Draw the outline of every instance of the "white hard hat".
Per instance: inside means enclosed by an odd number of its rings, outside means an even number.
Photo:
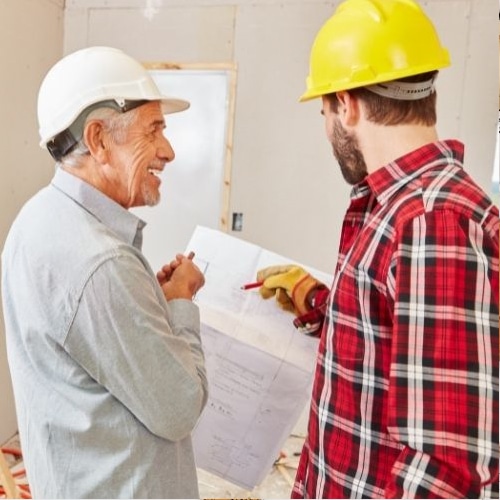
[[[163,96],[148,71],[136,60],[117,48],[97,46],[79,50],[63,58],[50,69],[42,82],[38,96],[38,114],[40,146],[50,148],[48,143],[70,127],[83,111],[98,103],[123,111],[127,111],[147,101],[160,101],[163,113],[167,114],[185,110],[190,106],[189,101]]]

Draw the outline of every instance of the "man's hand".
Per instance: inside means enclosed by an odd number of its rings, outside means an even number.
[[[264,282],[259,291],[262,297],[266,299],[275,296],[278,304],[281,308],[291,311],[300,316],[308,312],[311,308],[307,300],[309,293],[314,289],[322,285],[319,281],[314,278],[305,270],[299,266],[293,265],[283,265],[279,266],[272,266],[259,270],[257,274],[257,280]]]
[[[192,299],[198,290],[204,285],[205,281],[204,277],[200,270],[193,262],[191,256],[187,257],[179,253],[169,264],[163,266],[157,274],[157,278],[167,301],[178,298]]]

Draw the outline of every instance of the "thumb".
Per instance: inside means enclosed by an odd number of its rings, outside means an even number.
[[[303,277],[307,275],[307,272],[299,266],[287,266],[287,270],[281,274],[276,274],[271,276],[264,281],[264,285],[268,288],[283,288],[290,294],[294,287]]]

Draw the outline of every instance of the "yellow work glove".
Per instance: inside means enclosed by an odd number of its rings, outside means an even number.
[[[275,296],[279,306],[284,309],[293,312],[299,316],[304,314],[311,309],[307,301],[307,297],[310,291],[322,284],[310,275],[306,270],[299,266],[293,265],[282,265],[280,266],[272,266],[259,270],[257,274],[257,280],[264,283],[259,290],[261,296],[265,299]]]

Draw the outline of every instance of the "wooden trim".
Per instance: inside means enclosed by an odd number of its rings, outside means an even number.
[[[226,149],[224,171],[222,195],[222,211],[220,221],[220,229],[226,232],[228,232],[230,228],[229,224],[230,216],[230,198],[231,190],[232,168],[233,148],[234,126],[234,119],[236,103],[237,71],[235,65],[229,72],[230,77],[229,82],[228,117],[226,133]]]
[[[13,477],[9,467],[2,451],[0,449],[0,482],[3,486],[6,494],[6,498],[18,499],[20,496]]]
[[[154,69],[165,70],[219,70],[236,71],[236,65],[232,63],[188,63],[166,62],[143,62],[144,66],[149,70],[156,70]]]

